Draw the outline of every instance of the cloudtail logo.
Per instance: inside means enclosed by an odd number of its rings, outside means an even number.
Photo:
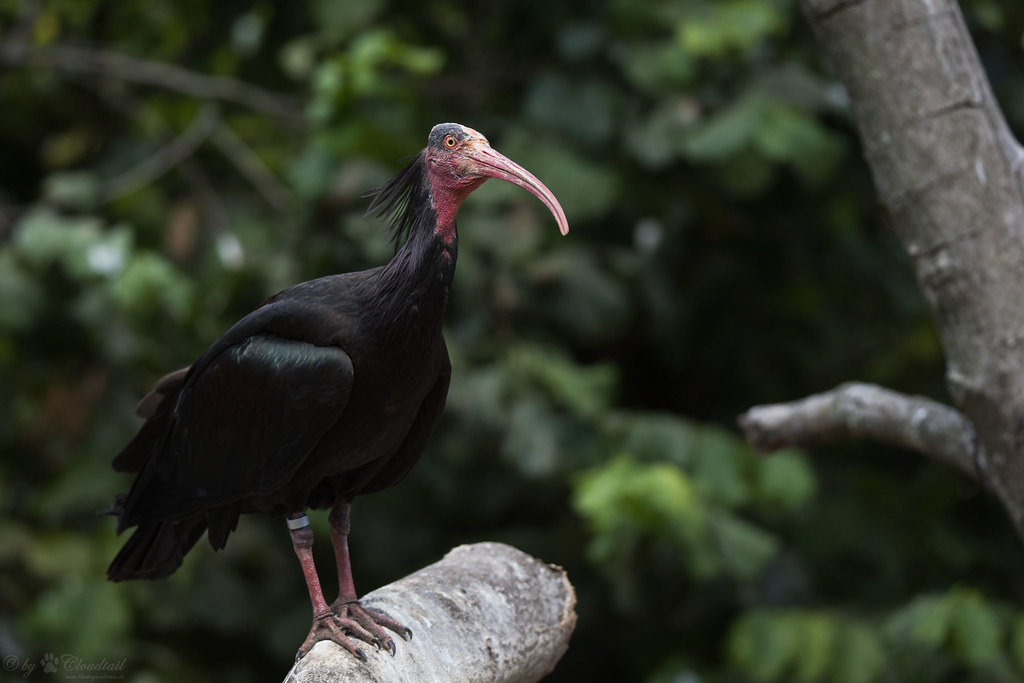
[[[0,667],[6,672],[19,676],[24,679],[43,680],[51,677],[56,680],[96,681],[101,680],[117,680],[125,678],[127,658],[116,660],[106,658],[91,659],[68,653],[57,654],[48,651],[38,658],[7,655],[0,662]]]

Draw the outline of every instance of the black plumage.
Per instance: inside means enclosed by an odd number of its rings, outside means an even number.
[[[319,639],[329,638],[358,653],[340,634],[340,628],[363,639],[388,640],[379,625],[400,630],[398,623],[362,611],[355,600],[347,556],[348,505],[355,496],[384,489],[399,482],[416,462],[440,419],[449,385],[451,367],[441,329],[457,257],[455,215],[462,200],[488,177],[500,177],[526,187],[549,206],[566,232],[565,218],[557,202],[536,178],[492,150],[480,134],[457,124],[438,124],[431,133],[427,147],[377,193],[369,208],[383,218],[396,244],[396,253],[388,264],[365,271],[327,276],[291,287],[271,297],[229,329],[189,367],[164,377],[136,410],[147,422],[112,463],[117,471],[137,473],[129,493],[118,497],[111,511],[118,516],[118,531],[137,527],[107,571],[110,580],[162,578],[174,572],[205,530],[214,549],[223,547],[242,513],[263,512],[301,520],[304,510],[334,507],[331,517],[342,594],[327,613],[319,590],[303,527],[291,531],[314,603],[314,627],[300,654]]]

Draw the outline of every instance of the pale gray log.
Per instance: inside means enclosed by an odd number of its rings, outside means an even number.
[[[393,658],[388,652],[361,645],[369,661],[362,662],[332,642],[319,642],[289,673],[284,683],[375,682],[402,683],[517,682],[528,683],[538,680],[550,672],[566,650],[576,622],[574,591],[563,569],[546,563],[501,543],[480,543],[454,548],[442,560],[366,595],[361,601],[364,606],[384,611],[413,630],[412,640],[395,639],[397,651]]]

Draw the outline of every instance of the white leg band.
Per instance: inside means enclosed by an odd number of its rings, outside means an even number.
[[[286,519],[286,523],[290,531],[304,528],[310,526],[309,519],[305,514],[300,517],[292,519],[293,518]]]

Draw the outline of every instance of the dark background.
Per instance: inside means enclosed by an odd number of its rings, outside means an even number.
[[[445,421],[420,464],[399,488],[356,501],[351,542],[357,586],[363,593],[427,564],[462,542],[503,541],[566,568],[579,593],[579,628],[551,681],[1014,681],[1024,677],[1024,552],[997,502],[965,478],[914,455],[865,443],[756,458],[737,435],[734,416],[753,405],[795,399],[855,378],[945,400],[942,349],[905,257],[878,207],[841,86],[837,85],[793,2],[770,0],[453,3],[449,1],[0,1],[0,658],[12,677],[47,653],[124,663],[126,681],[275,681],[283,678],[310,622],[308,597],[283,523],[247,516],[222,554],[201,542],[169,581],[114,585],[103,576],[119,544],[112,519],[96,515],[131,483],[108,463],[139,427],[131,408],[161,374],[186,364],[265,296],[302,279],[381,264],[391,251],[379,226],[364,216],[367,190],[382,183],[423,146],[432,124],[450,119],[472,127],[547,183],[566,209],[573,232],[561,239],[543,206],[522,190],[493,181],[473,195],[460,213],[460,259],[446,328],[454,373]],[[963,6],[993,85],[1015,131],[1024,130],[1024,5],[972,0]],[[317,513],[318,555],[329,599],[335,590],[325,514]],[[242,82],[273,94],[270,107],[237,90]]]

